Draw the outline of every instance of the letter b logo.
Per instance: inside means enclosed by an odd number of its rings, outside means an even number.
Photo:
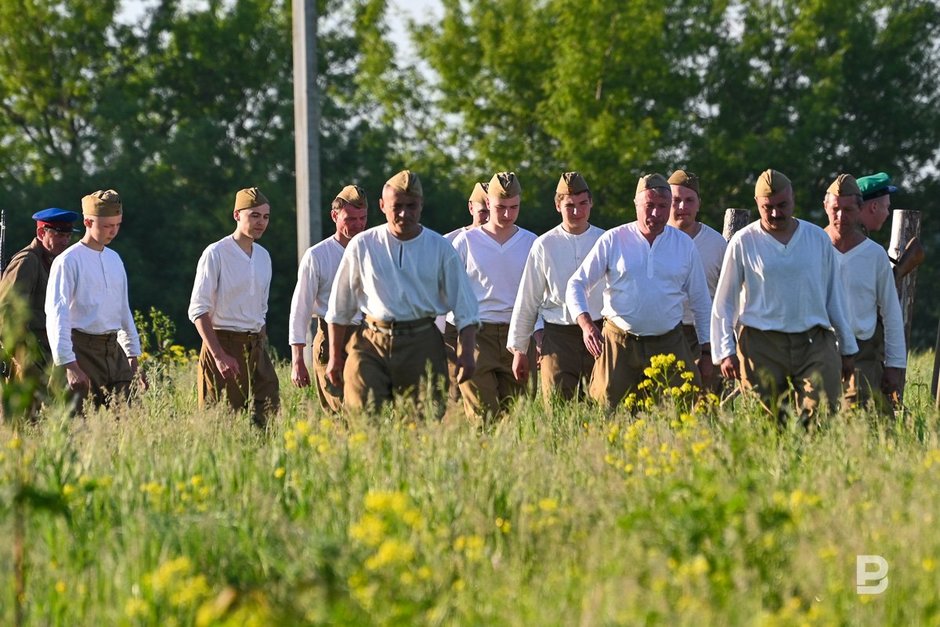
[[[856,584],[857,594],[862,595],[875,595],[883,593],[888,588],[889,580],[887,576],[889,569],[887,561],[881,555],[857,555],[856,562]],[[873,564],[874,569],[869,568]],[[867,585],[872,583],[873,581],[875,585]]]

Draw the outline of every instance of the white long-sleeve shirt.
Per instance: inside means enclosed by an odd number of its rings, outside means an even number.
[[[852,324],[853,334],[858,340],[868,340],[873,336],[880,316],[884,326],[885,340],[885,363],[887,367],[905,368],[907,363],[903,319],[892,270],[886,251],[871,239],[867,239],[846,253],[835,250],[835,255],[847,299],[847,307]]]
[[[310,248],[303,255],[298,269],[297,282],[292,297],[289,318],[289,344],[305,344],[307,331],[312,316],[325,317],[334,279],[345,249],[333,235]]]
[[[578,323],[568,308],[564,299],[568,281],[605,231],[595,226],[591,226],[582,234],[571,234],[559,225],[536,239],[530,250],[516,295],[509,328],[507,348],[525,353],[539,316],[548,324],[571,325]],[[589,312],[593,319],[599,319],[603,301],[602,289],[593,289],[588,294]]]
[[[637,221],[608,230],[599,238],[595,246],[569,281],[566,294],[567,307],[574,317],[591,310],[586,291],[604,279],[602,315],[623,330],[639,336],[659,336],[670,331],[681,323],[684,303],[688,298],[695,316],[695,324],[699,341],[707,344],[710,301],[701,260],[690,237],[673,227],[667,225],[651,246],[639,229]]]
[[[327,323],[352,325],[359,312],[383,321],[408,321],[435,317],[453,310],[458,330],[479,322],[478,309],[464,268],[453,247],[439,234],[425,227],[414,239],[402,241],[393,236],[385,224],[364,231],[352,238],[344,253],[335,278],[326,315]]]
[[[464,264],[475,297],[478,303],[480,320],[486,323],[510,323],[517,292],[529,252],[536,238],[535,234],[518,226],[516,231],[505,243],[500,244],[481,228],[470,229],[458,235],[453,241],[453,245]]]
[[[188,313],[189,320],[194,321],[205,313],[210,313],[213,329],[221,330],[258,333],[264,327],[272,273],[271,259],[267,251],[253,242],[251,255],[246,254],[235,241],[232,235],[212,244],[205,249],[198,263]]]
[[[729,242],[715,296],[711,320],[712,354],[715,363],[735,354],[736,345],[735,330],[738,325],[764,330],[792,333],[802,333],[818,325],[835,330],[842,354],[847,355],[856,353],[858,349],[847,312],[833,246],[829,237],[820,227],[798,219],[798,226],[788,244],[782,244],[755,222],[740,230]]]
[[[701,258],[708,288],[710,297],[714,299],[723,259],[727,246],[727,242],[721,234],[703,223],[699,231],[692,240]],[[688,300],[684,306],[684,310],[682,322],[688,325],[694,324],[694,317]]]
[[[116,332],[119,344],[129,358],[140,356],[140,340],[129,305],[127,278],[124,266],[118,254],[107,247],[98,252],[78,241],[53,260],[45,300],[46,328],[55,365],[61,366],[75,361],[71,335],[72,330],[98,335]]]

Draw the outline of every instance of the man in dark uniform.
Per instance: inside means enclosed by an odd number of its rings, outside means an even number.
[[[44,310],[44,300],[52,261],[68,247],[75,229],[74,223],[80,219],[79,213],[56,208],[50,208],[35,213],[32,217],[36,222],[36,236],[30,244],[15,254],[0,278],[0,318],[6,322],[12,321],[12,299],[15,294],[25,305],[26,320],[17,320],[20,324],[24,323],[27,333],[18,337],[16,343],[8,342],[3,360],[6,369],[5,376],[19,380],[30,379],[36,382],[31,414],[37,409],[40,400],[38,391],[44,388],[44,372],[50,361],[50,349],[46,331],[46,320]],[[14,329],[4,329],[4,336],[9,337]]]

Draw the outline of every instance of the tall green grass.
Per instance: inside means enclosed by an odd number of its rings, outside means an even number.
[[[558,405],[546,410],[538,400],[524,401],[494,429],[480,432],[452,408],[443,422],[425,422],[411,406],[398,406],[375,416],[353,415],[346,421],[323,413],[311,392],[283,387],[283,412],[265,435],[250,427],[248,416],[196,409],[193,366],[172,367],[131,410],[92,413],[86,420],[66,418],[54,407],[37,426],[0,430],[0,624],[14,624],[16,582],[23,583],[22,620],[29,625],[263,625],[330,624],[467,625],[940,624],[940,443],[928,382],[933,355],[918,355],[909,370],[908,414],[893,424],[863,413],[826,417],[818,431],[777,430],[755,405],[738,399],[736,405],[688,414],[667,403],[635,417],[624,411],[608,416],[582,404]],[[858,554],[882,555],[889,563],[889,586],[882,595],[864,596],[856,593],[856,558]],[[19,535],[25,560],[20,570],[12,560]],[[25,523],[15,532],[16,511]]]

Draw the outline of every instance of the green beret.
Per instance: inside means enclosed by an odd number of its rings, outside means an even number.
[[[122,215],[122,201],[117,191],[110,189],[96,191],[83,197],[81,202],[82,206],[82,211],[84,215],[100,217],[114,217]]]
[[[239,190],[236,194],[234,209],[236,211],[255,208],[269,203],[267,198],[263,194],[258,187],[252,187]]]
[[[827,193],[834,196],[848,196],[861,195],[860,190],[855,178],[850,174],[840,174],[832,183],[827,190]]]
[[[572,171],[562,174],[556,188],[556,194],[567,195],[575,195],[590,191],[586,181],[580,173],[576,171]]]
[[[898,188],[890,184],[891,180],[888,174],[884,172],[879,173],[867,176],[860,177],[857,182],[864,201],[870,200],[885,195],[897,192]]]
[[[699,180],[696,174],[680,169],[678,169],[669,177],[668,182],[671,185],[675,185],[685,187],[694,191],[698,194],[699,192]]]
[[[336,199],[341,199],[346,203],[360,209],[368,209],[368,201],[364,190],[357,185],[346,185],[336,197]]]
[[[636,195],[639,196],[643,191],[654,189],[664,189],[671,193],[670,185],[669,184],[665,177],[657,173],[650,174],[647,174],[640,177],[636,189]]]
[[[469,198],[469,202],[483,204],[485,204],[487,195],[488,183],[476,182]]]
[[[772,196],[785,190],[791,188],[791,182],[783,173],[769,168],[760,174],[755,185],[755,197],[758,198]]]
[[[488,196],[501,199],[510,198],[521,196],[521,186],[514,172],[500,172],[493,175],[489,183],[487,192]]]
[[[387,181],[385,185],[399,192],[405,193],[413,196],[423,198],[423,189],[419,178],[417,174],[409,170],[403,170],[392,177]]]

